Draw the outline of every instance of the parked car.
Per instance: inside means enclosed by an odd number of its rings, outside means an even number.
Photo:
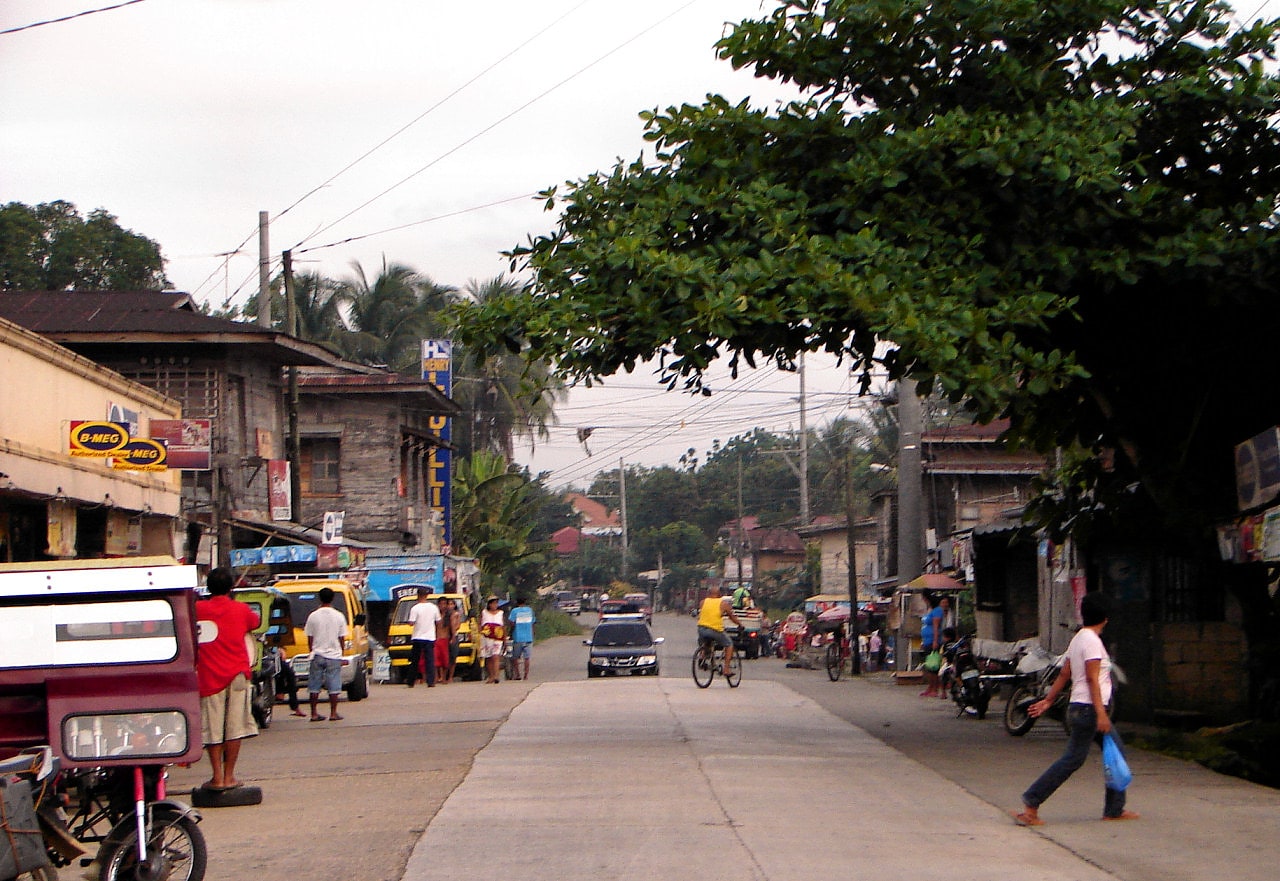
[[[331,588],[335,593],[333,608],[342,613],[346,621],[348,635],[345,641],[341,672],[341,683],[350,701],[358,701],[367,697],[372,668],[372,653],[366,626],[367,617],[363,592],[357,584],[345,578],[314,575],[310,576],[278,576],[273,587],[288,597],[293,629],[292,642],[284,645],[286,661],[291,664],[300,688],[307,686],[311,656],[305,631],[305,622],[310,613],[319,607],[318,593],[323,587]]]
[[[663,637],[654,637],[648,625],[639,616],[628,619],[604,620],[596,626],[590,639],[584,640],[583,644],[590,647],[587,670],[589,678],[618,674],[658,675],[660,667],[657,649],[664,641]]]
[[[391,590],[396,603],[393,609],[388,632],[388,651],[390,656],[389,679],[390,683],[404,683],[408,681],[410,652],[412,647],[412,625],[409,620],[410,611],[417,603],[417,585],[399,585]],[[460,625],[454,641],[457,646],[456,665],[457,675],[464,679],[474,681],[482,677],[483,661],[479,656],[479,642],[474,635],[479,628],[469,594],[445,593],[430,595],[430,601],[438,604],[441,599],[451,599],[460,613]]]

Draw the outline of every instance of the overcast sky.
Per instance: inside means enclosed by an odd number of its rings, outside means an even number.
[[[551,228],[554,219],[531,194],[635,157],[644,149],[639,111],[701,101],[708,91],[770,107],[787,94],[715,59],[713,46],[728,22],[766,14],[773,3],[745,0],[496,0],[473,4],[415,0],[143,0],[120,8],[0,35],[0,202],[70,201],[83,212],[105,207],[125,227],[160,242],[173,286],[211,304],[242,303],[257,290],[257,212],[271,213],[270,253],[293,248],[296,268],[345,277],[356,259],[372,277],[384,260],[408,264],[441,284],[491,279],[508,268],[501,252]],[[575,390],[550,441],[517,457],[536,471],[552,469],[553,483],[584,482],[598,470],[627,463],[672,464],[685,448],[699,451],[757,425],[784,431],[799,423],[798,379],[768,368],[713,386],[725,392],[706,399],[662,391],[648,372],[615,378],[603,390]],[[848,410],[845,373],[827,359],[812,358],[808,375],[810,427]],[[113,4],[120,0],[2,0],[0,32]],[[585,426],[596,429],[584,449],[575,436]]]

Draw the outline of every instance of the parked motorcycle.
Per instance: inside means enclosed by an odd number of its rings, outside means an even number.
[[[983,678],[978,661],[973,652],[971,638],[962,637],[943,646],[944,668],[939,672],[944,689],[958,707],[958,715],[971,714],[980,719],[985,719],[991,697],[991,687]]]
[[[1029,707],[1046,696],[1060,672],[1065,659],[1065,654],[1053,656],[1042,648],[1036,647],[1024,654],[1018,665],[1018,670],[1026,679],[1012,691],[1005,708],[1004,723],[1006,731],[1012,736],[1023,736],[1033,728],[1038,718],[1029,714]],[[1069,732],[1067,720],[1067,706],[1069,702],[1069,689],[1062,689],[1054,702],[1041,718],[1046,717],[1056,719]]]

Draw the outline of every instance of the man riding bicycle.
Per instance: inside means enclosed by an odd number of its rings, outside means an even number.
[[[730,678],[730,664],[733,657],[734,647],[731,638],[725,633],[723,620],[726,615],[740,627],[741,623],[734,613],[730,599],[721,596],[719,587],[714,585],[709,588],[707,597],[702,601],[697,622],[698,641],[708,640],[724,648],[724,676]]]

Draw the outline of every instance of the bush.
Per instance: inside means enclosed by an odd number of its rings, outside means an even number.
[[[583,631],[582,626],[571,616],[557,609],[548,607],[538,610],[534,630],[535,642],[557,636],[568,635],[580,635]]]

